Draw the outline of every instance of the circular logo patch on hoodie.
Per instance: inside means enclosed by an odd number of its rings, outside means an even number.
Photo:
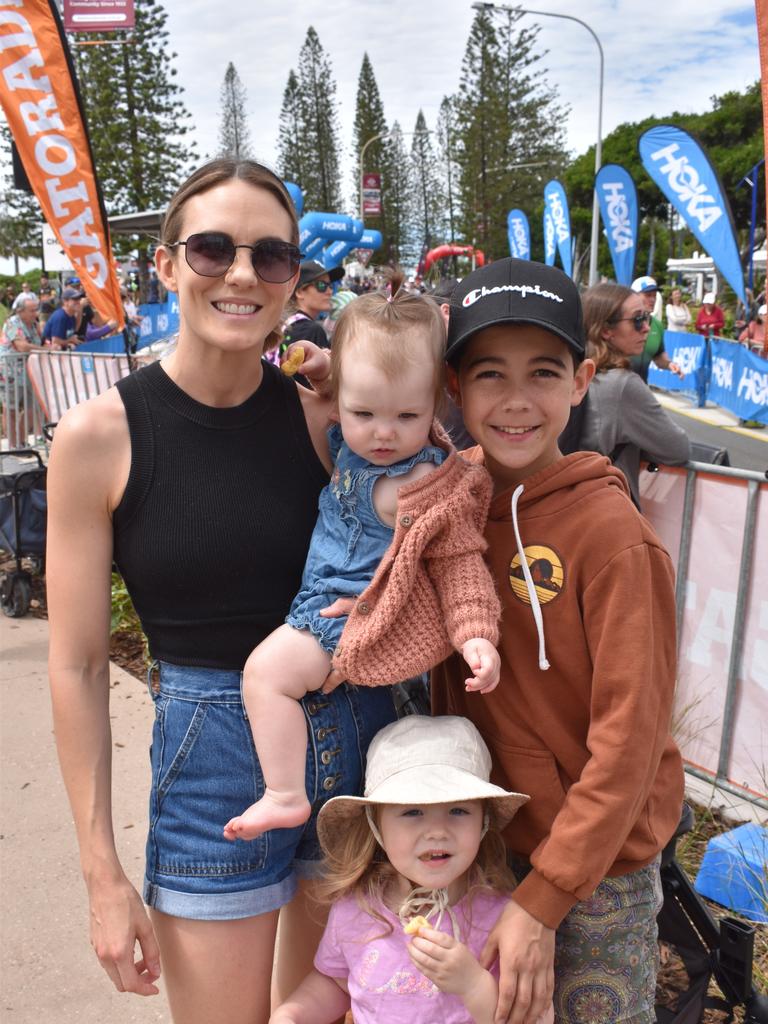
[[[547,604],[559,595],[563,587],[565,574],[563,564],[558,554],[548,546],[530,545],[524,548],[525,557],[540,604]],[[530,605],[531,601],[523,570],[519,553],[516,553],[510,564],[509,581],[514,595],[522,602]]]

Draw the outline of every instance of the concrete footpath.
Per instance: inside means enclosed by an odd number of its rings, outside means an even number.
[[[73,824],[56,757],[47,680],[48,623],[31,617],[14,620],[0,615],[0,1020],[5,1024],[171,1024],[163,995],[147,998],[117,993],[90,948],[86,894],[80,871]],[[149,778],[148,753],[153,715],[151,702],[144,686],[129,674],[111,665],[114,789],[114,827],[122,863],[133,884],[141,886]]]

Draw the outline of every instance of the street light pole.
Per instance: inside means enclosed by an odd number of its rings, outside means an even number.
[[[501,10],[517,13],[552,17],[573,21],[583,26],[592,36],[598,48],[599,54],[599,93],[597,138],[595,158],[595,176],[602,166],[602,126],[604,75],[604,53],[599,38],[589,24],[577,17],[558,13],[484,2],[472,3],[473,9]],[[597,283],[597,262],[599,235],[599,208],[597,191],[594,187],[590,251],[589,280],[590,287]]]

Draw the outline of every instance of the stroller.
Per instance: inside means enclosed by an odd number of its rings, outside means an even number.
[[[15,569],[0,571],[0,607],[5,615],[15,618],[24,616],[29,609],[31,594],[31,572],[21,563],[25,559],[34,573],[42,573],[44,569],[47,501],[46,488],[46,468],[39,453],[33,449],[16,449],[0,453],[0,547],[14,559]]]

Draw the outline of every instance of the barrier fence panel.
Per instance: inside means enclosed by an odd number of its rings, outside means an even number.
[[[675,734],[691,772],[768,809],[768,484],[763,474],[692,462],[683,468],[662,467],[658,473],[641,473],[642,508],[672,556],[677,571],[678,677],[675,713]]]

